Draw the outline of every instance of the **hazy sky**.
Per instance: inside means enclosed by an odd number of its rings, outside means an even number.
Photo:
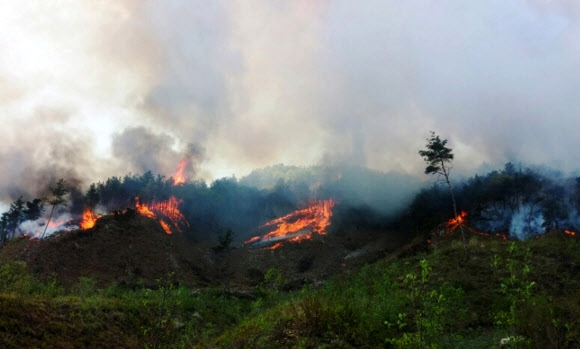
[[[566,171],[579,169],[580,129],[580,1],[521,0],[453,1],[246,0],[208,1],[166,0],[0,0],[0,199],[35,190],[62,176],[85,181],[105,180],[107,176],[150,171],[171,175],[184,155],[193,160],[189,175],[207,179],[231,175],[242,176],[254,168],[281,163],[292,165],[346,163],[422,176],[424,165],[417,153],[432,129],[448,140],[456,155],[455,170],[470,176],[485,165],[501,166],[508,160],[552,166]]]

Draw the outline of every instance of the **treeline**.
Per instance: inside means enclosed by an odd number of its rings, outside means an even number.
[[[84,198],[87,206],[103,213],[133,207],[137,198],[142,203],[148,204],[167,200],[171,197],[175,197],[180,202],[179,209],[190,224],[189,228],[183,232],[195,238],[212,237],[218,236],[229,230],[235,231],[239,238],[243,238],[262,223],[273,217],[279,212],[291,210],[297,206],[299,199],[281,185],[267,191],[261,190],[240,184],[236,178],[224,178],[216,180],[209,185],[202,181],[188,181],[175,187],[173,179],[147,172],[141,175],[127,175],[122,178],[112,177],[103,182],[91,184]]]
[[[566,178],[561,173],[544,168],[523,168],[510,162],[506,164],[502,170],[491,171],[485,175],[477,175],[461,183],[457,183],[454,188],[459,210],[467,212],[468,225],[485,232],[510,234],[512,238],[524,239],[554,229],[575,229],[580,226],[579,214],[580,210],[580,178]],[[453,217],[452,209],[447,188],[437,184],[421,190],[414,199],[400,222],[408,227],[417,231],[430,230]]]
[[[44,209],[44,200],[36,198],[30,201],[24,201],[22,196],[21,196],[11,204],[9,210],[3,213],[0,217],[0,245],[10,240],[18,231],[19,225],[23,222],[29,220],[37,220],[41,216]]]
[[[387,217],[392,216],[404,209],[410,197],[409,193],[417,188],[416,181],[408,177],[384,173],[356,167],[333,168],[329,167],[317,167],[301,168],[290,166],[277,165],[252,172],[250,175],[239,180],[234,177],[217,179],[208,185],[205,181],[188,181],[183,184],[175,186],[172,179],[160,175],[154,176],[150,171],[140,175],[127,175],[122,178],[112,177],[103,182],[90,185],[84,199],[87,206],[108,212],[134,206],[136,196],[143,203],[164,201],[173,196],[181,201],[179,209],[191,225],[186,233],[198,238],[219,236],[232,229],[238,240],[259,234],[259,226],[270,220],[307,205],[311,199],[325,199],[332,198],[339,203],[335,209],[331,231],[335,233],[358,226],[385,224]]]
[[[229,229],[236,233],[235,239],[243,239],[257,234],[261,224],[305,205],[313,198],[323,199],[332,198],[337,202],[330,232],[337,233],[370,227],[384,227],[391,222],[401,231],[420,232],[429,231],[454,216],[447,189],[437,184],[419,191],[417,181],[414,177],[379,172],[356,167],[313,167],[305,168],[278,165],[255,171],[240,180],[233,177],[216,180],[209,185],[203,181],[191,181],[175,186],[172,179],[149,171],[142,174],[128,174],[122,177],[111,177],[102,182],[92,183],[85,192],[68,186],[65,200],[59,202],[53,192],[48,198],[37,198],[27,201],[20,196],[0,218],[0,244],[23,232],[19,228],[23,222],[37,220],[43,216],[46,206],[57,215],[67,212],[78,218],[86,207],[103,214],[134,207],[136,199],[145,204],[164,201],[173,196],[180,201],[179,209],[191,225],[184,233],[196,238],[217,237]],[[580,227],[580,178],[567,178],[557,172],[539,168],[524,168],[508,162],[503,169],[475,176],[454,186],[459,211],[467,211],[469,225],[485,232],[508,233],[514,238],[525,238],[553,229],[576,229]],[[66,201],[66,206],[54,203]]]
[[[136,197],[142,203],[162,202],[173,196],[180,201],[179,209],[190,224],[184,233],[196,238],[221,236],[226,230],[232,230],[238,240],[258,234],[259,226],[270,220],[305,206],[312,199],[334,199],[337,203],[331,231],[337,233],[370,225],[384,225],[388,217],[392,217],[404,209],[418,186],[416,179],[408,176],[389,174],[357,167],[329,167],[317,166],[304,168],[291,166],[277,165],[255,171],[239,180],[234,177],[217,179],[210,184],[200,180],[189,181],[174,186],[173,179],[148,172],[108,178],[104,181],[90,184],[85,191],[67,185],[66,206],[44,198],[26,202],[21,198],[13,203],[9,211],[4,213],[0,227],[5,241],[21,233],[19,226],[25,221],[47,216],[49,211],[55,210],[55,217],[66,212],[78,218],[87,207],[102,214],[135,207]],[[48,211],[43,214],[46,205]]]

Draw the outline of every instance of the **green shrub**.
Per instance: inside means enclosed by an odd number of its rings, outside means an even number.
[[[32,276],[28,273],[25,262],[8,262],[0,265],[0,292],[5,293],[13,293],[19,295],[27,295],[32,293],[35,288],[35,281]]]

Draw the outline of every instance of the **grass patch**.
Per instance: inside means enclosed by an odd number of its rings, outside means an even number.
[[[111,285],[100,289],[91,278],[81,278],[67,290],[54,279],[38,280],[30,275],[24,263],[7,263],[0,265],[0,348],[36,347],[41,348],[112,347],[135,348],[269,348],[274,347],[309,348],[381,348],[385,347],[416,348],[484,348],[497,347],[501,338],[516,336],[523,339],[517,346],[537,348],[575,348],[580,346],[580,281],[577,277],[580,264],[580,249],[577,240],[558,236],[546,236],[516,243],[474,238],[470,240],[471,256],[467,261],[461,244],[440,245],[426,252],[418,252],[396,260],[388,259],[342,274],[317,287],[308,286],[299,291],[283,292],[284,281],[276,270],[268,270],[263,281],[249,293],[226,292],[221,288],[196,289],[173,284],[171,275],[158,281],[156,287]]]
[[[248,319],[241,325],[220,336],[214,345],[227,347],[335,347],[484,348],[497,347],[501,338],[512,335],[524,338],[517,346],[539,348],[553,347],[574,348],[580,346],[579,325],[580,321],[578,273],[580,251],[577,240],[545,235],[538,239],[515,243],[483,239],[470,239],[471,257],[466,261],[462,244],[450,244],[395,261],[385,260],[329,281],[320,289],[305,289],[284,303]],[[529,293],[524,297],[524,286],[532,284]],[[506,289],[506,282],[513,282],[512,278],[519,280],[510,284],[511,289]],[[503,262],[494,266],[496,257]],[[508,324],[510,315],[514,320]]]

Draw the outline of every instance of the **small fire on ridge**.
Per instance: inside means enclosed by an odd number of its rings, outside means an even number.
[[[456,218],[452,218],[444,223],[439,225],[435,230],[431,232],[431,238],[427,240],[427,243],[431,244],[433,239],[442,238],[440,237],[449,236],[461,226],[462,227],[474,235],[478,235],[483,237],[492,238],[490,237],[498,238],[505,241],[508,240],[508,236],[504,234],[491,234],[479,231],[470,226],[466,224],[468,215],[466,211],[461,211]]]
[[[178,207],[182,201],[173,196],[166,201],[154,202],[148,205],[140,202],[139,198],[137,196],[135,199],[136,210],[142,215],[154,219],[158,219],[163,229],[168,235],[172,234],[171,225],[165,221],[167,220],[158,217],[158,215],[165,217],[180,233],[181,231],[180,226],[189,226],[189,223],[180,211]]]
[[[162,228],[168,235],[172,234],[172,225],[177,231],[181,232],[181,227],[185,226],[189,226],[189,223],[180,211],[178,207],[182,201],[173,196],[169,199],[164,201],[154,202],[148,204],[142,203],[138,197],[135,198],[135,208],[138,213],[143,216],[158,220]],[[96,216],[93,211],[87,208],[83,213],[79,226],[81,230],[86,230],[94,227],[97,221],[101,216]]]
[[[332,209],[335,203],[332,199],[326,200],[311,200],[308,207],[294,211],[282,217],[269,221],[259,228],[268,228],[275,227],[275,229],[264,235],[255,236],[244,242],[245,245],[252,245],[254,246],[275,243],[263,249],[273,250],[283,246],[282,241],[285,240],[291,242],[299,242],[312,239],[313,234],[326,235],[326,230],[331,224],[330,220],[332,216]]]
[[[189,223],[179,209],[179,205],[184,201],[172,195],[169,199],[162,201],[151,201],[146,203],[135,197],[135,210],[140,214],[147,217],[158,220],[164,231],[168,234],[172,234],[172,231],[176,231],[181,232],[183,227],[189,227]],[[70,212],[61,215],[50,220],[46,228],[46,232],[50,235],[58,231],[75,229],[86,230],[93,228],[102,216],[96,214],[92,209],[87,207],[79,218],[73,218]],[[21,223],[19,229],[22,235],[27,237],[31,240],[36,240],[43,237],[46,224],[46,218],[41,218],[36,220],[29,220]],[[187,181],[185,171],[188,164],[188,158],[184,157],[179,164],[176,172],[172,178],[173,186],[184,185]],[[122,210],[117,212],[127,212],[127,210]]]
[[[84,210],[84,211],[81,218],[81,222],[79,224],[81,230],[86,230],[91,228],[94,227],[97,221],[100,216],[95,216],[94,212],[88,208]]]

